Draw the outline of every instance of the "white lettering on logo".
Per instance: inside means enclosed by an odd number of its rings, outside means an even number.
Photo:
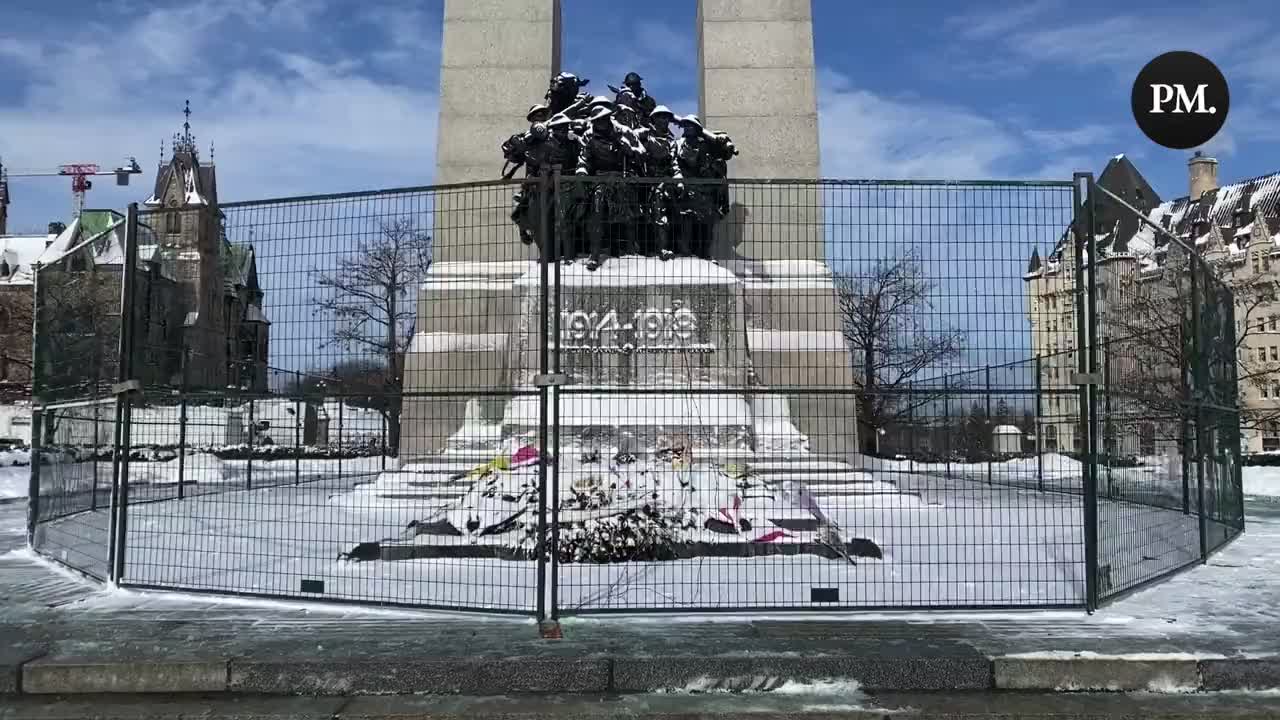
[[[1163,114],[1165,105],[1172,101],[1173,105],[1172,114],[1184,114],[1188,112],[1199,114],[1216,114],[1216,106],[1206,107],[1205,91],[1208,85],[1203,84],[1197,85],[1194,93],[1189,93],[1186,87],[1181,84],[1152,84],[1152,114]]]

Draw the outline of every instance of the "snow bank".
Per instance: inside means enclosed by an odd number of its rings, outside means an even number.
[[[27,497],[30,477],[30,468],[23,466],[5,466],[0,468],[0,500],[4,500]]]
[[[1244,493],[1246,495],[1280,497],[1280,467],[1254,466],[1247,466],[1242,469]]]

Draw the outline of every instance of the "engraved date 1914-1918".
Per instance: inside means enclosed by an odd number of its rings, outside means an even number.
[[[695,342],[698,328],[697,315],[679,302],[668,308],[643,308],[626,315],[613,309],[591,312],[580,310],[562,312],[561,349],[606,353],[687,352],[714,352],[714,345]]]

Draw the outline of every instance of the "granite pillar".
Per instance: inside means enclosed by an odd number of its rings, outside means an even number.
[[[515,304],[514,279],[524,274],[535,258],[536,250],[519,242],[517,229],[510,219],[514,184],[443,188],[433,195],[433,264],[417,298],[416,334],[405,358],[405,389],[400,456],[409,460],[440,452],[462,426],[471,392],[497,392],[509,386],[506,344],[520,313]],[[502,168],[501,143],[527,125],[525,118],[530,104],[539,100],[552,77],[560,71],[560,0],[446,0],[444,6],[435,184],[498,181]]]
[[[817,96],[811,0],[699,0],[697,16],[700,114],[708,128],[729,133],[740,153],[729,165],[731,178],[745,180],[732,188],[731,213],[717,230],[715,254],[743,280],[750,352],[756,379],[762,389],[785,387],[793,423],[808,436],[815,451],[841,455],[857,450],[853,370],[831,274],[826,264],[824,192],[814,181],[820,177]],[[750,183],[750,179],[768,179],[773,183]]]
[[[810,0],[698,0],[699,111],[707,127],[729,133],[740,152],[729,165],[730,177],[813,180],[819,177],[819,153],[816,78]],[[728,221],[736,226],[734,255],[755,260],[824,259],[821,192],[809,183],[734,187],[733,200],[739,211]]]
[[[530,104],[539,100],[552,77],[560,71],[560,0],[445,0],[444,6],[435,184],[446,184],[498,180],[502,169],[501,143],[512,134],[528,126],[525,118]],[[437,262],[514,260],[529,258],[528,249],[517,241],[518,233],[510,221],[510,190],[449,190],[436,195],[434,257]]]

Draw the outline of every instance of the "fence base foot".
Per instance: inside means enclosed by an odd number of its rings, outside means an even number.
[[[554,620],[546,620],[539,623],[539,634],[542,639],[555,640],[563,639],[563,635],[561,626],[559,622]]]

